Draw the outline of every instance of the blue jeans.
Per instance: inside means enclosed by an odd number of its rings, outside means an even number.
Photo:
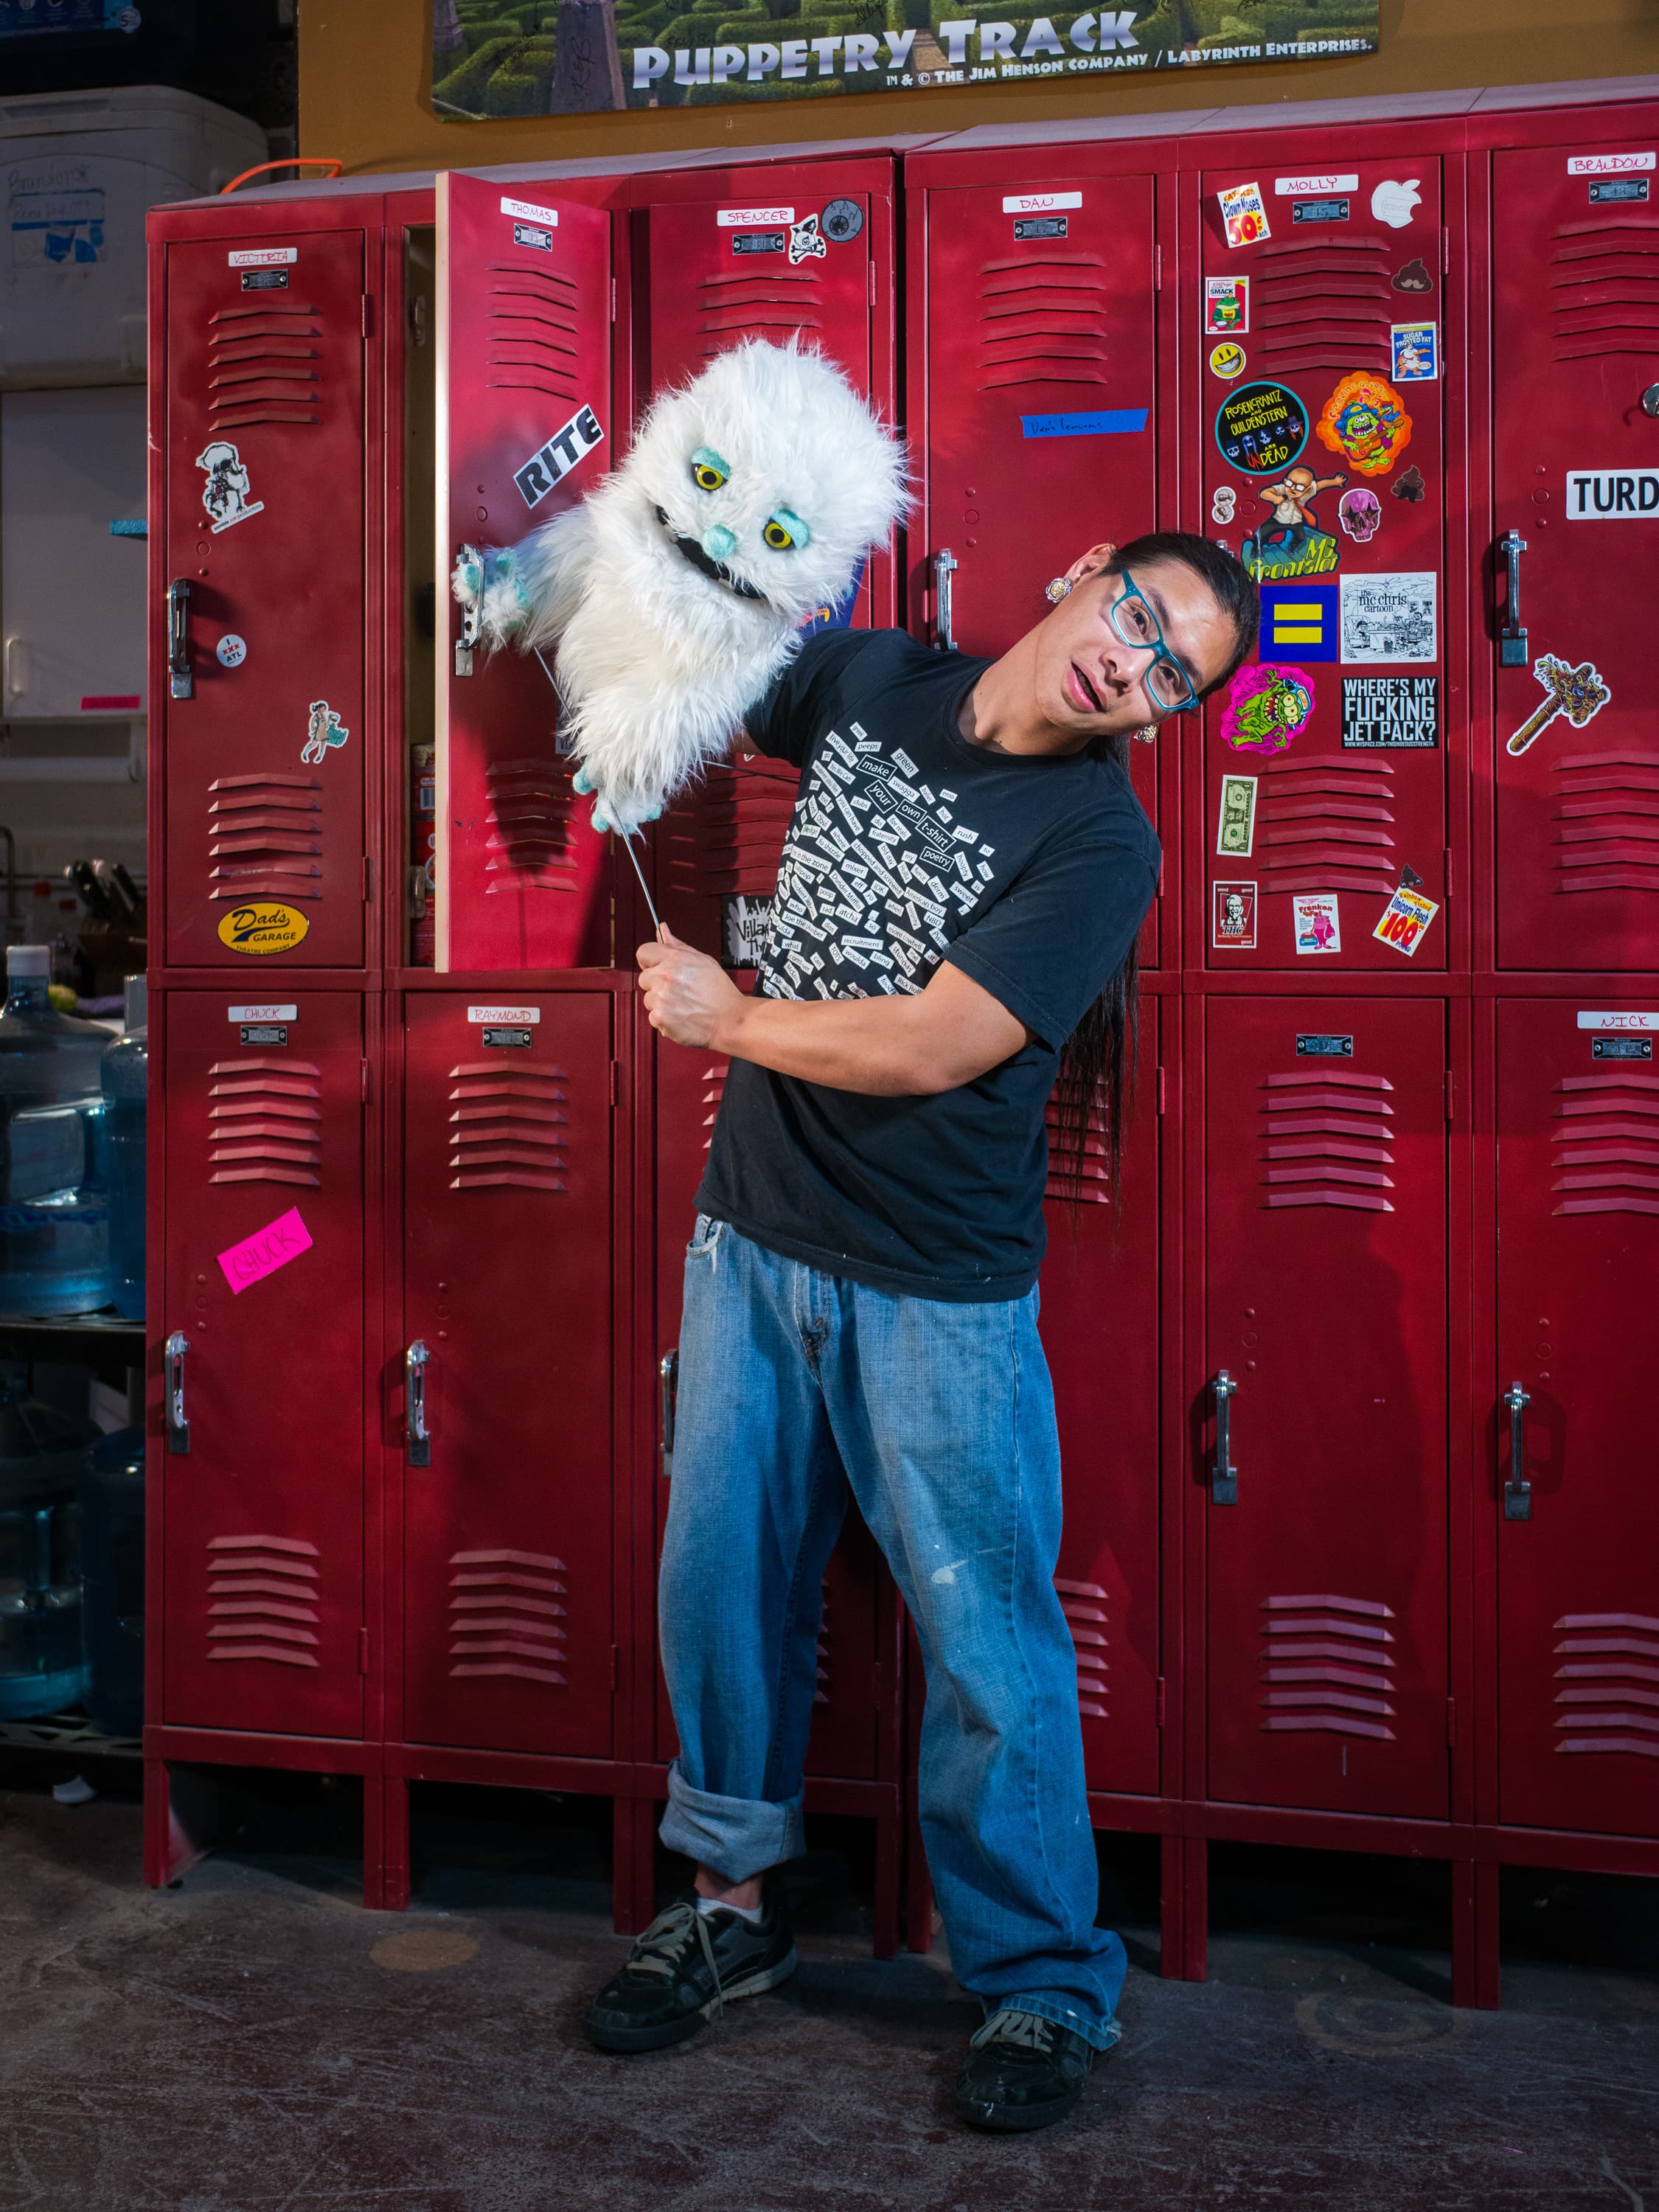
[[[917,1629],[928,1679],[920,1764],[920,1820],[957,1978],[987,2006],[1029,2008],[1108,2048],[1127,1961],[1117,1935],[1096,1927],[1097,1869],[1083,1771],[1073,1645],[1053,1583],[1062,1516],[1052,1389],[1036,1329],[1036,1292],[1014,1302],[964,1304],[890,1295],[778,1255],[702,1216],[687,1256],[672,1489],[659,1588],[662,1656],[679,1739],[662,1840],[736,1883],[801,1851],[803,1773],[813,1701],[823,1575],[852,1494],[888,1561]]]

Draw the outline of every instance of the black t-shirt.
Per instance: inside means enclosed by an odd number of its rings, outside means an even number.
[[[1032,1032],[1035,1041],[975,1081],[936,1096],[876,1097],[816,1085],[732,1061],[697,1203],[761,1245],[835,1274],[902,1294],[967,1304],[1021,1297],[1033,1284],[1044,1251],[1045,1109],[1063,1043],[1131,949],[1156,890],[1159,843],[1123,769],[1108,757],[1012,756],[968,743],[957,714],[987,660],[924,648],[902,632],[824,631],[813,639],[745,720],[754,747],[803,769],[757,988],[776,998],[811,1000],[919,992],[945,958],[994,995]]]

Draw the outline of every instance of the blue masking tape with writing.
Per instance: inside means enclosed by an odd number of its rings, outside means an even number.
[[[1149,411],[1145,408],[1114,410],[1070,414],[1021,416],[1022,433],[1025,439],[1059,437],[1089,436],[1142,432],[1146,429]]]

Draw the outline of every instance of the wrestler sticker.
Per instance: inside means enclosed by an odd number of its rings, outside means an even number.
[[[1421,892],[1403,884],[1395,890],[1372,935],[1407,957],[1412,957],[1438,908],[1437,903],[1424,896]]]
[[[1242,374],[1246,365],[1247,358],[1244,349],[1230,340],[1218,344],[1211,349],[1209,365],[1212,374],[1225,380],[1233,380]]]
[[[1252,857],[1258,779],[1249,775],[1227,774],[1222,776],[1216,852],[1221,857],[1235,859]]]
[[[1220,207],[1226,244],[1232,248],[1256,244],[1272,235],[1260,185],[1254,182],[1222,190],[1217,195]]]
[[[1343,471],[1321,478],[1308,466],[1299,464],[1286,471],[1281,479],[1260,488],[1256,496],[1270,508],[1270,518],[1247,543],[1243,556],[1246,568],[1257,582],[1330,573],[1337,568],[1340,549],[1335,538],[1317,529],[1314,501],[1320,493],[1341,487],[1347,480]]]
[[[1215,882],[1212,885],[1212,945],[1216,949],[1255,950],[1257,886],[1255,881]]]
[[[1205,277],[1205,334],[1211,336],[1242,337],[1249,331],[1249,276],[1223,275]]]
[[[1236,750],[1253,750],[1267,755],[1284,751],[1307,726],[1316,708],[1316,694],[1311,678],[1299,667],[1262,663],[1241,667],[1231,681],[1228,706],[1223,710],[1220,726],[1224,740]]]
[[[1339,586],[1335,583],[1264,583],[1261,588],[1260,652],[1265,659],[1289,650],[1301,659],[1314,662],[1335,662],[1339,657]]]
[[[1433,662],[1437,657],[1437,578],[1434,571],[1377,572],[1340,578],[1341,660],[1345,663]]]
[[[1391,325],[1392,375],[1395,382],[1434,380],[1440,375],[1437,325],[1431,321]]]
[[[1237,386],[1222,400],[1215,418],[1214,434],[1224,459],[1249,475],[1261,477],[1277,474],[1298,460],[1309,434],[1308,411],[1297,394],[1278,382],[1253,381]]]
[[[1380,475],[1390,471],[1411,439],[1412,422],[1399,395],[1384,379],[1366,372],[1354,372],[1340,380],[1322,409],[1316,427],[1320,441],[1363,476]]]
[[[1295,947],[1297,955],[1338,953],[1341,951],[1339,901],[1335,893],[1293,894],[1291,904]]]

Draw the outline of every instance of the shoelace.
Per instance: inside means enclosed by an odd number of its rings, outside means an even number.
[[[671,1979],[684,1960],[688,1947],[695,1936],[714,1981],[716,2018],[723,2015],[723,1990],[709,1931],[708,1918],[693,1905],[682,1900],[665,1910],[638,1940],[628,1963],[629,1970],[654,1973]]]
[[[1051,2052],[1054,2025],[1042,2015],[1013,2008],[1005,2008],[994,2014],[970,2039],[970,2048],[978,2049],[995,2040],[1026,2047],[1046,2057]]]

